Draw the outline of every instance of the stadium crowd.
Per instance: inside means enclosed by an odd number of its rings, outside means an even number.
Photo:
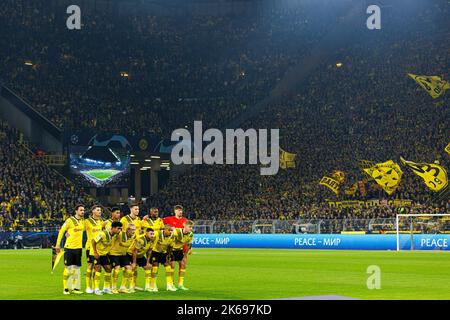
[[[73,207],[79,202],[92,203],[82,188],[77,187],[51,169],[21,143],[22,139],[21,134],[4,122],[0,120],[0,230],[5,231],[23,230],[32,231],[44,231],[60,224],[70,215]]]
[[[181,176],[173,176],[163,190],[147,199],[147,205],[159,207],[163,213],[169,213],[174,203],[182,203],[194,220],[239,221],[277,219],[281,220],[358,218],[365,219],[396,217],[397,208],[386,206],[364,209],[331,209],[326,201],[340,199],[408,199],[414,202],[407,210],[413,213],[450,213],[449,197],[439,198],[425,187],[421,179],[403,167],[404,175],[396,192],[391,197],[363,175],[358,165],[358,160],[385,161],[391,159],[399,164],[400,156],[416,162],[438,162],[448,169],[449,160],[443,149],[448,143],[449,95],[439,98],[436,103],[405,74],[412,73],[442,76],[449,81],[449,33],[440,27],[450,12],[444,1],[438,1],[415,17],[422,22],[411,25],[407,15],[395,22],[392,29],[379,34],[358,33],[352,46],[341,48],[335,56],[343,65],[339,68],[331,61],[325,61],[318,66],[299,91],[249,117],[243,124],[242,128],[280,128],[281,148],[297,154],[295,169],[281,170],[274,176],[259,176],[259,166],[194,166]],[[206,16],[182,19],[178,17],[136,16],[120,16],[113,19],[101,13],[89,14],[83,19],[83,32],[68,32],[53,14],[32,10],[22,1],[5,0],[0,9],[0,25],[5,35],[0,40],[0,75],[2,82],[26,99],[40,112],[61,128],[78,129],[87,127],[130,134],[153,132],[168,137],[173,129],[191,125],[194,120],[202,120],[205,127],[222,127],[250,106],[267,97],[289,68],[298,64],[313,45],[321,40],[337,18],[325,17],[320,22],[310,21],[298,10],[272,12],[266,18],[254,20]],[[81,187],[71,186],[16,145],[19,134],[2,123],[0,183],[0,223],[6,224],[32,217],[61,221],[77,202],[87,201]],[[335,170],[345,171],[347,188],[360,180],[365,188],[358,188],[352,196],[341,193],[338,197],[318,183],[321,178]],[[236,222],[234,232],[251,232],[250,224]],[[128,72],[128,77],[121,76],[121,72]],[[24,10],[16,10],[19,3]]]

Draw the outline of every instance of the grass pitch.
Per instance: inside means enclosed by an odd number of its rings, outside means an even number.
[[[273,299],[308,296],[337,295],[363,299],[450,299],[450,254],[446,252],[402,252],[374,251],[282,250],[250,249],[198,249],[189,257],[185,285],[192,290],[184,292],[165,292],[164,268],[160,266],[158,278],[159,293],[138,292],[134,294],[123,294],[98,296],[85,294],[78,296],[73,295],[67,296],[62,295],[62,261],[51,275],[51,250],[0,250],[0,299],[54,299],[71,300],[90,299],[99,300],[130,299]],[[378,265],[381,270],[381,289],[368,290],[366,282],[369,276],[366,269],[371,265]],[[140,268],[138,285],[144,287],[143,272]],[[82,289],[85,288],[84,270],[86,265],[83,260]]]
[[[83,173],[92,177],[100,181],[104,181],[116,175],[122,171],[111,169],[99,169],[97,170],[91,170],[83,171]]]

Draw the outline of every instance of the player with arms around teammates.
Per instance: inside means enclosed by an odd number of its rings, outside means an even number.
[[[136,228],[134,224],[128,224],[126,229],[121,231],[117,236],[114,241],[110,253],[109,257],[113,269],[112,274],[112,293],[129,293],[127,288],[128,282],[132,283],[131,282],[133,278],[133,270],[131,266],[132,261],[127,254],[128,249],[129,249],[136,237]],[[122,282],[119,290],[117,290],[117,284],[120,271],[123,267]]]
[[[94,268],[95,272],[94,279],[94,287],[95,285],[94,293],[97,295],[102,295],[103,293],[112,294],[111,285],[111,273],[112,269],[109,254],[116,236],[122,231],[122,222],[115,221],[111,223],[111,228],[108,230],[102,231],[97,234],[92,241],[91,245],[92,247],[92,252],[95,258],[94,263],[95,263]],[[102,266],[105,271],[104,278],[104,289],[102,292],[99,287]]]
[[[145,291],[152,291],[150,287],[151,277],[151,272],[152,266],[150,261],[152,253],[152,250],[157,241],[154,230],[151,228],[147,228],[144,234],[136,237],[127,251],[128,257],[132,261],[131,266],[133,272],[137,270],[137,267],[143,267],[145,274]],[[133,284],[134,278],[133,276],[129,291],[131,293],[135,292],[134,288],[135,288],[136,283]]]
[[[184,223],[184,228],[174,228],[172,237],[173,239],[169,254],[171,255],[170,260],[171,267],[172,273],[174,273],[175,267],[175,262],[178,262],[179,275],[178,282],[178,289],[183,290],[189,290],[184,285],[184,280],[187,264],[187,256],[191,249],[193,240],[193,230],[194,222],[190,220],[186,220]]]

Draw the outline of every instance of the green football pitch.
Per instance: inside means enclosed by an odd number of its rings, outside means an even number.
[[[92,177],[93,177],[98,180],[102,181],[106,180],[119,173],[121,172],[119,170],[109,169],[99,169],[97,170],[91,170],[83,171],[83,173]]]
[[[190,291],[165,292],[164,268],[160,267],[158,278],[159,293],[138,292],[133,294],[122,294],[98,296],[85,294],[64,296],[62,292],[62,261],[51,275],[51,250],[0,250],[0,299],[61,299],[65,300],[96,299],[106,300],[117,299],[272,299],[327,295],[336,295],[362,299],[450,299],[450,254],[446,252],[341,251],[241,249],[196,249],[189,258],[185,284]],[[368,290],[367,281],[370,276],[367,272],[368,267],[373,265],[378,266],[381,272],[381,288]],[[144,286],[143,271],[139,270],[138,286]],[[85,279],[82,271],[82,290],[85,286]],[[83,260],[83,272],[85,267]]]

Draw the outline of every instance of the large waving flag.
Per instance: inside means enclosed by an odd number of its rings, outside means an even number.
[[[447,187],[448,183],[448,177],[445,168],[435,163],[417,163],[410,161],[405,160],[402,156],[400,158],[403,164],[413,170],[414,173],[419,176],[423,179],[428,188],[436,192],[437,192]]]
[[[446,90],[450,89],[450,83],[442,79],[438,76],[429,76],[419,75],[408,73],[408,77],[409,76],[413,79],[424,89],[431,95],[433,99],[437,98],[443,94]]]
[[[374,164],[373,166],[361,169],[368,175],[376,181],[378,185],[382,187],[384,191],[390,195],[395,192],[400,183],[403,172],[398,164],[391,160],[381,163]]]
[[[296,154],[287,152],[280,148],[280,167],[283,169],[291,168],[295,168],[295,162]]]

